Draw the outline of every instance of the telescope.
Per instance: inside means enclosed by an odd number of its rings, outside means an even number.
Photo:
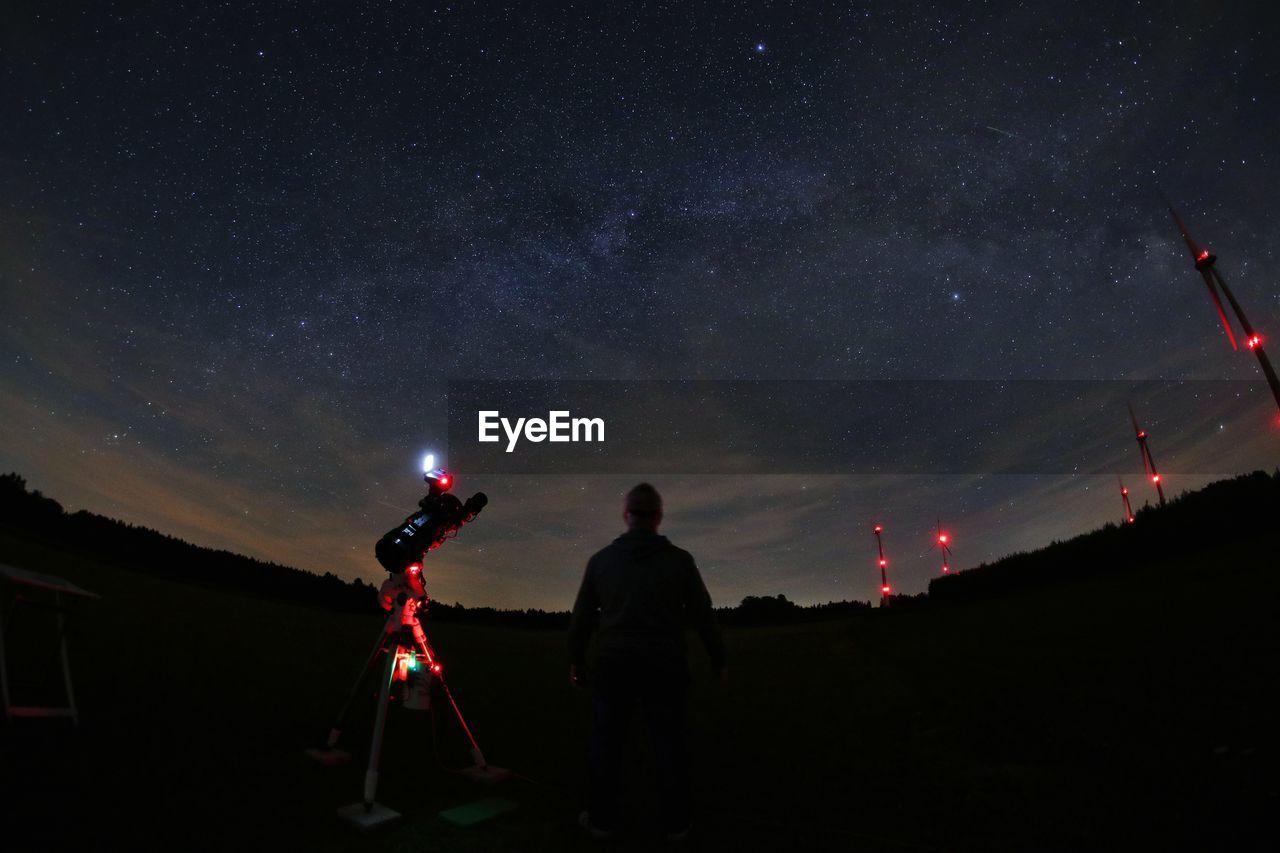
[[[425,554],[456,534],[461,527],[473,520],[488,503],[488,497],[482,492],[478,492],[464,502],[448,493],[453,484],[453,477],[445,469],[434,467],[434,456],[430,453],[424,458],[423,475],[429,491],[419,502],[419,511],[407,517],[402,524],[383,535],[375,545],[375,555],[379,563],[390,573],[399,574],[412,565],[420,563]]]
[[[470,745],[473,765],[460,772],[480,781],[497,782],[511,774],[506,769],[489,766],[444,677],[442,663],[432,647],[421,624],[429,601],[423,579],[424,555],[452,537],[487,505],[488,498],[480,491],[464,502],[448,493],[453,483],[452,475],[434,465],[434,456],[427,454],[422,472],[429,491],[419,502],[419,510],[378,540],[374,551],[378,561],[391,575],[379,589],[379,602],[388,615],[379,636],[332,727],[324,747],[306,750],[310,756],[327,765],[349,761],[350,754],[336,748],[355,699],[364,695],[362,686],[381,660],[385,660],[361,801],[339,809],[337,814],[362,829],[370,829],[398,819],[399,814],[375,800],[380,772],[380,759],[388,709],[393,700],[407,710],[431,710],[431,688],[438,683]]]

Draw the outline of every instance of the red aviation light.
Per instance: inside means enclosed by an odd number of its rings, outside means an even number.
[[[1127,496],[1129,493],[1127,487],[1126,488],[1122,488],[1121,492],[1122,496]]]
[[[942,572],[945,574],[949,573],[950,568],[949,566],[944,564],[942,568]]]
[[[1145,431],[1139,431],[1137,434],[1137,438],[1140,440],[1144,439],[1148,436],[1147,435]]]
[[[938,535],[938,542],[941,544],[946,544],[948,541],[948,535],[944,533]]]
[[[433,663],[431,666],[431,671],[436,674],[442,673],[442,668],[441,664],[437,663]]]
[[[1135,523],[1135,519],[1132,515],[1128,517],[1128,523],[1133,524],[1131,523]]]
[[[873,527],[873,532],[877,534],[881,533],[883,529],[881,525],[878,524]]]
[[[879,565],[882,569],[883,568],[887,565],[887,560],[883,558],[879,560]]]
[[[890,591],[890,586],[886,584],[881,587],[881,590],[883,594],[888,594]]]
[[[1151,479],[1152,483],[1159,483],[1161,478],[1159,474],[1152,474]]]
[[[1246,344],[1249,349],[1257,349],[1263,342],[1262,336],[1258,334],[1254,334],[1246,340]]]
[[[1210,252],[1206,249],[1202,249],[1196,256],[1196,261],[1201,262],[1206,260],[1210,257]]]

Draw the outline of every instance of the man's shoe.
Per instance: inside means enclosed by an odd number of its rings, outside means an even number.
[[[616,835],[614,831],[596,826],[591,821],[589,812],[584,810],[579,814],[578,821],[579,826],[588,832],[594,839],[601,840],[607,840],[612,838]]]
[[[686,825],[681,829],[667,832],[664,837],[664,841],[670,843],[680,843],[685,841],[688,837],[691,829],[691,825]]]

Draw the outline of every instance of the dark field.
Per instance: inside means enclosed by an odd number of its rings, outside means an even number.
[[[692,708],[700,819],[687,847],[720,850],[893,850],[1274,849],[1279,785],[1275,726],[1280,576],[1273,543],[1259,538],[1211,553],[986,601],[871,612],[844,622],[727,631],[732,681],[713,685],[697,647]],[[346,731],[353,764],[332,769],[310,762],[301,750],[320,741],[382,625],[381,615],[345,615],[169,581],[67,556],[16,534],[2,535],[0,561],[60,574],[104,596],[99,602],[75,602],[69,642],[83,725],[21,720],[3,729],[4,849],[254,849],[466,851],[635,849],[661,845],[647,832],[649,768],[643,746],[637,746],[631,834],[604,845],[583,837],[575,824],[585,755],[589,695],[569,688],[562,633],[426,623],[455,691],[490,761],[525,776],[488,789],[446,770],[467,764],[462,738],[437,691],[438,759],[429,715],[392,707],[378,799],[406,816],[400,825],[363,837],[339,822],[333,809],[359,800],[373,707],[372,691]],[[12,625],[8,642],[18,700],[30,700],[39,680],[58,687],[31,637],[31,617]],[[492,795],[516,801],[517,809],[465,830],[447,823],[437,812]]]

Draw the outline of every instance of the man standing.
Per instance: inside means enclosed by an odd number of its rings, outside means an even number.
[[[713,616],[711,601],[692,556],[656,532],[662,520],[662,499],[655,487],[643,482],[626,494],[623,517],[628,531],[590,558],[573,609],[570,631],[570,681],[576,686],[587,684],[586,655],[592,630],[597,632],[597,659],[592,681],[594,687],[588,808],[579,821],[597,837],[609,837],[619,825],[618,792],[625,735],[636,706],[642,708],[656,759],[663,810],[663,830],[668,840],[683,840],[690,826],[690,781],[685,729],[685,708],[690,678],[684,652],[684,627],[694,627],[708,651],[713,669],[724,678],[725,649]]]

